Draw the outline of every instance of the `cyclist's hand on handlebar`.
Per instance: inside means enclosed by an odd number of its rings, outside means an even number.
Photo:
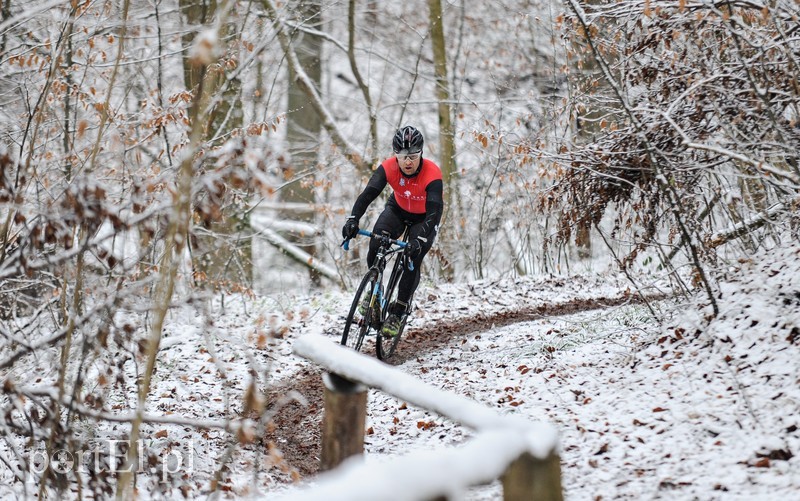
[[[349,216],[346,221],[342,229],[342,235],[344,239],[350,239],[355,238],[358,233],[359,228],[358,219],[355,218],[355,216]]]
[[[420,254],[422,250],[422,242],[416,238],[409,241],[404,250],[404,253],[406,257],[412,260],[416,259]]]

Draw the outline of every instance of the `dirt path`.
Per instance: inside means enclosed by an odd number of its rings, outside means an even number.
[[[305,368],[285,384],[271,388],[268,401],[275,402],[282,396],[293,390],[303,395],[307,401],[307,406],[294,402],[281,409],[276,415],[274,431],[264,439],[275,444],[281,451],[288,467],[296,471],[302,478],[318,472],[321,441],[320,426],[323,408],[323,389],[321,381],[322,370],[314,368]],[[638,296],[624,295],[616,297],[589,299],[580,299],[553,305],[540,305],[529,309],[504,312],[488,315],[480,315],[441,322],[422,329],[413,329],[406,332],[391,363],[398,366],[412,358],[416,358],[450,345],[457,339],[492,328],[553,316],[559,316],[622,305],[644,302]],[[374,344],[370,342],[364,349],[365,353],[374,354]],[[666,296],[648,297],[647,301],[656,301]]]

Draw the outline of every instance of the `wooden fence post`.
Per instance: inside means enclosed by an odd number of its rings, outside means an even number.
[[[543,460],[526,453],[511,463],[502,478],[504,501],[536,500],[540,501],[563,501],[563,495],[561,482],[560,457],[554,450]]]
[[[367,404],[367,389],[364,385],[350,381],[332,373],[323,374],[324,397],[324,414],[322,426],[322,445],[320,470],[325,471],[336,467],[347,457],[358,454],[363,454]]]

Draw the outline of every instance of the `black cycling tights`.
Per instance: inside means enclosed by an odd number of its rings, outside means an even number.
[[[410,227],[409,241],[417,237],[421,231],[424,221],[414,223],[405,221],[388,206],[379,217],[372,230],[374,234],[388,233],[392,238],[397,239],[401,237],[406,227]],[[423,243],[421,252],[413,261],[414,271],[405,270],[398,287],[398,300],[408,304],[420,281],[421,267],[423,259],[431,247],[432,242]],[[377,240],[371,240],[367,258],[367,265],[372,267],[379,247]]]

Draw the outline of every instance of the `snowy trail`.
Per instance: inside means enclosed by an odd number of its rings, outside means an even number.
[[[470,335],[515,324],[544,318],[561,316],[643,302],[640,297],[624,293],[618,296],[593,298],[579,297],[556,303],[538,304],[511,310],[475,314],[469,317],[453,318],[432,323],[421,328],[409,329],[402,340],[397,353],[390,363],[394,365],[402,365],[411,360],[421,361],[429,355],[446,347],[458,348]],[[319,427],[322,418],[323,404],[322,375],[319,369],[309,366],[303,368],[291,378],[286,378],[283,383],[270,389],[268,402],[278,402],[281,396],[293,391],[302,394],[307,401],[305,405],[297,402],[289,403],[276,414],[274,432],[264,438],[275,443],[280,447],[287,462],[304,477],[317,473],[319,465],[320,443]],[[374,356],[374,343],[369,341],[363,352]],[[659,301],[666,295],[658,294],[646,297],[646,301]]]
[[[431,293],[417,323],[399,349],[401,370],[434,386],[472,399],[497,410],[555,424],[560,434],[563,485],[567,499],[793,499],[800,490],[800,381],[797,377],[800,357],[800,290],[796,287],[800,269],[799,254],[745,263],[735,282],[722,285],[718,298],[721,316],[711,319],[704,295],[678,304],[669,298],[651,303],[665,323],[657,326],[649,317],[648,308],[622,292],[624,287],[602,289],[607,283],[577,283],[571,279],[560,291],[555,280],[527,284],[515,283]],[[365,462],[377,464],[412,451],[459,447],[473,435],[471,431],[442,417],[370,389]],[[304,391],[311,405],[279,413],[274,440],[307,481],[317,468],[321,401],[320,373],[306,364],[290,386]],[[501,498],[498,482],[466,492],[463,500],[486,501]],[[271,489],[278,491],[292,487],[273,483]]]

